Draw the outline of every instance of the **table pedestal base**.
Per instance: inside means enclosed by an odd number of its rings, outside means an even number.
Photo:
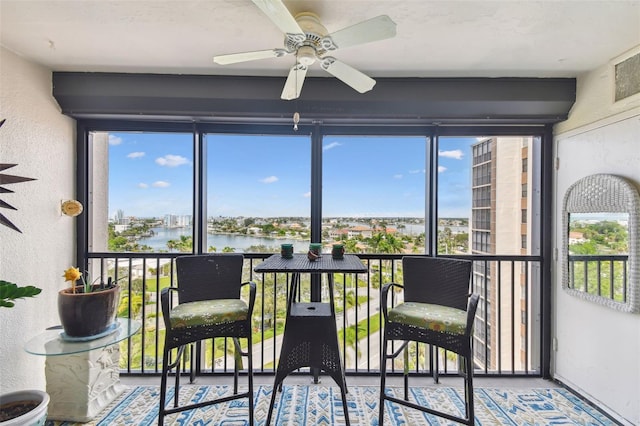
[[[119,361],[120,353],[118,343],[100,349],[75,354],[55,356],[47,356],[45,365],[46,383],[46,390],[50,397],[50,402],[48,408],[48,419],[86,422],[90,421],[127,388],[119,382]]]
[[[281,389],[282,381],[292,372],[303,367],[310,367],[312,371],[317,370],[324,370],[340,387],[346,426],[350,426],[346,396],[347,388],[340,358],[336,322],[330,303],[312,302],[310,303],[292,303],[287,318],[281,351],[273,387],[273,391],[267,417],[266,426],[270,425],[278,388]]]
[[[292,259],[286,259],[275,253],[253,269],[257,273],[291,273],[287,302],[287,315],[281,350],[269,409],[265,426],[269,426],[276,398],[277,390],[286,376],[297,369],[309,366],[316,379],[319,370],[325,371],[340,387],[346,426],[350,425],[346,396],[347,388],[340,356],[334,302],[333,273],[352,274],[365,273],[369,270],[356,255],[346,255],[341,259],[334,259],[330,256],[322,256],[315,261],[309,261],[306,255],[294,254]],[[310,302],[302,302],[300,288],[300,273],[311,273],[311,287]],[[329,303],[322,303],[322,287],[321,274],[327,273]]]

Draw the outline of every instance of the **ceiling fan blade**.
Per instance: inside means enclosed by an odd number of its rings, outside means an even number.
[[[396,25],[388,15],[381,15],[380,16],[369,19],[335,32],[331,34],[321,41],[326,50],[333,50],[390,38],[395,37],[396,33]],[[325,42],[326,39],[330,39],[334,46],[330,48],[331,42]],[[326,43],[330,46],[325,46]]]
[[[288,77],[286,81],[281,95],[281,99],[286,100],[290,100],[298,98],[300,95],[301,91],[308,68],[307,66],[300,64],[296,64],[290,71]]]
[[[324,57],[321,62],[321,67],[325,70],[351,87],[360,93],[364,93],[371,90],[377,82],[365,74],[346,64],[332,57]]]
[[[213,60],[216,64],[224,65],[242,62],[285,56],[289,53],[284,49],[270,49],[272,50],[267,50],[247,52],[238,53],[215,56]]]
[[[298,34],[302,35],[304,41],[304,32],[281,0],[252,0],[255,5],[258,6],[281,31],[286,34]]]

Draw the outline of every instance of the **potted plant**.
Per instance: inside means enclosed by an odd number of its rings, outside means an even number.
[[[0,395],[0,426],[41,426],[45,424],[47,415],[47,409],[49,401],[49,395],[45,392],[37,390],[24,390]],[[17,284],[0,280],[0,307],[11,308],[15,305],[14,301],[21,298],[32,297],[40,293],[42,289],[32,286],[18,286]]]
[[[72,339],[88,340],[101,337],[113,330],[116,324],[115,319],[116,310],[118,305],[120,290],[118,285],[109,278],[105,284],[101,279],[100,284],[90,283],[84,277],[78,268],[71,267],[64,271],[65,281],[71,281],[71,286],[60,291],[58,298],[58,312],[64,332],[63,338]],[[78,286],[77,281],[82,281]]]

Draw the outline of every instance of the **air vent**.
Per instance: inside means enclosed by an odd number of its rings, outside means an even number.
[[[616,102],[636,94],[640,93],[640,52],[615,65],[615,100]]]

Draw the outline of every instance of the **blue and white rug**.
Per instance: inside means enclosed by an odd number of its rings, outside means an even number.
[[[561,388],[543,389],[513,389],[475,388],[476,425],[488,426],[503,425],[521,426],[574,425],[615,425],[610,419],[569,391]],[[345,419],[339,388],[319,385],[313,386],[285,385],[282,394],[277,396],[271,424],[292,426],[313,425],[345,425]],[[117,425],[156,426],[157,420],[159,386],[133,387],[118,398],[95,420],[84,425],[106,426]],[[246,398],[234,401],[167,416],[164,425],[233,426],[248,425],[248,404]],[[350,386],[347,398],[350,423],[355,426],[378,426],[379,387]],[[449,387],[410,388],[410,400],[460,416],[464,411],[464,397],[461,389]],[[384,425],[394,426],[421,425],[459,425],[452,422],[386,401]],[[180,393],[180,401],[198,402],[231,393],[231,387],[225,386],[182,385]],[[272,386],[257,386],[254,393],[256,426],[264,426],[272,392]],[[387,394],[403,398],[403,388],[387,388]],[[48,421],[47,426],[70,426],[76,423]],[[170,402],[173,398],[173,388],[166,395]]]

